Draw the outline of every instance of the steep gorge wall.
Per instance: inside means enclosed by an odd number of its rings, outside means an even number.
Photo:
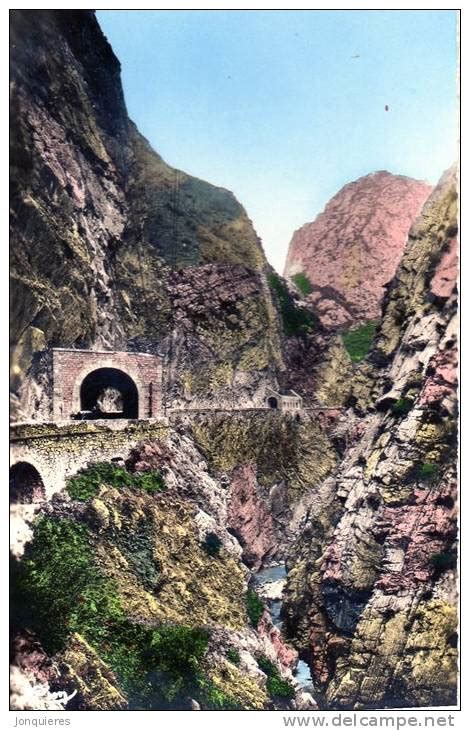
[[[284,560],[289,546],[295,537],[300,517],[311,502],[316,500],[318,484],[336,467],[339,455],[331,436],[338,414],[332,423],[323,422],[314,414],[303,414],[299,422],[291,415],[269,411],[250,414],[242,413],[191,416],[182,413],[172,424],[184,429],[194,440],[206,459],[211,473],[227,485],[228,501],[227,526],[242,544],[244,561],[252,568],[258,569],[272,560]]]
[[[197,379],[203,360],[219,372],[208,386],[199,381],[199,390],[208,396],[222,378],[222,394],[244,385],[246,401],[266,381],[273,382],[276,367],[282,368],[279,321],[265,279],[267,265],[261,245],[245,212],[232,193],[169,167],[151,148],[127,116],[120,79],[120,66],[91,11],[13,11],[11,15],[11,174],[12,184],[11,207],[11,354],[14,406],[28,418],[35,413],[29,404],[17,400],[36,354],[50,345],[155,351],[157,347],[174,365],[169,386],[173,396],[192,397],[185,381]]]
[[[309,661],[316,683],[324,689],[327,706],[360,708],[440,705],[456,703],[457,618],[456,591],[456,357],[457,335],[456,304],[456,206],[455,171],[445,174],[412,228],[402,262],[386,296],[384,315],[373,349],[365,363],[356,367],[349,393],[356,407],[350,413],[350,425],[342,431],[347,451],[337,470],[318,487],[321,497],[304,516],[303,529],[290,558],[285,614],[287,628],[297,647]]]

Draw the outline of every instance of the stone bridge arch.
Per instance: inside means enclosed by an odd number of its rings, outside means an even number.
[[[20,460],[10,466],[9,481],[9,494],[10,504],[17,504],[36,503],[44,501],[46,497],[46,493],[44,481],[38,468],[30,461]]]
[[[150,440],[160,440],[167,437],[168,423],[166,419],[141,421],[117,420],[104,421],[68,421],[64,423],[29,423],[13,425],[11,433],[11,462],[13,466],[20,462],[26,462],[32,466],[41,477],[44,487],[45,498],[50,499],[54,493],[61,491],[65,486],[68,478],[90,464],[103,461],[126,460],[132,449],[140,442]]]

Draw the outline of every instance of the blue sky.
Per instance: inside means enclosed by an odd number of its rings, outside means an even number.
[[[281,273],[292,231],[314,218],[341,186],[367,173],[384,169],[435,183],[442,172],[457,158],[456,45],[456,14],[450,11],[101,11],[96,15],[122,65],[122,78],[129,115],[163,158],[173,166],[233,191],[246,209],[260,236],[269,260]]]

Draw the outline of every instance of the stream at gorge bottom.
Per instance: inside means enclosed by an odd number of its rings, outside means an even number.
[[[282,638],[284,639],[282,622],[281,618],[282,602],[282,594],[286,581],[287,571],[284,563],[264,568],[253,575],[252,582],[253,587],[263,600],[270,614],[273,624],[281,633]],[[312,692],[313,686],[310,669],[307,663],[301,659],[299,659],[296,666],[293,670],[293,675],[300,686],[307,691]]]

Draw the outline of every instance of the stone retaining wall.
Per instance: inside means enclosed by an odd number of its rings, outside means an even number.
[[[103,421],[44,424],[17,424],[12,428],[11,441],[11,465],[21,462],[25,462],[35,467],[42,478],[47,499],[64,488],[67,478],[90,463],[128,457],[131,449],[143,440],[166,438],[168,431],[168,425],[166,419],[138,421]]]

